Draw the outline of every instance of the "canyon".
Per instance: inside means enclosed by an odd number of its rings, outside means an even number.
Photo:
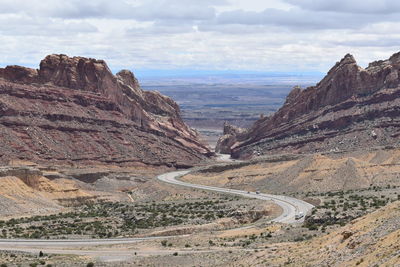
[[[399,150],[397,146],[398,80],[396,74],[400,68],[400,55],[394,55],[389,60],[372,63],[365,69],[360,68],[351,55],[346,55],[317,86],[304,89],[295,87],[286,99],[284,106],[271,116],[262,116],[249,130],[226,124],[216,150],[242,160],[228,159],[223,155],[215,159],[209,147],[201,141],[199,134],[184,123],[177,103],[157,92],[144,91],[133,74],[126,70],[113,75],[103,60],[51,55],[43,60],[38,70],[15,66],[0,69],[0,162],[5,166],[0,168],[0,214],[5,220],[0,222],[4,251],[16,246],[12,239],[51,239],[50,244],[58,239],[87,240],[88,244],[70,248],[33,247],[17,248],[21,252],[16,258],[12,252],[0,252],[4,262],[30,263],[44,261],[62,266],[81,266],[92,260],[105,266],[114,266],[116,261],[122,266],[142,265],[191,266],[195,263],[203,266],[247,266],[360,265],[364,263],[390,266],[397,262],[399,187]],[[309,203],[314,209],[294,214],[293,225],[273,220],[287,215],[286,209],[275,202],[248,198],[265,194],[277,194],[286,201],[290,198]],[[193,167],[172,186],[155,178],[179,168]],[[104,249],[91,248],[91,244],[127,239],[133,244],[104,245]],[[39,251],[63,255],[38,257]],[[182,182],[192,183],[194,188],[179,187]],[[229,195],[236,190],[242,190],[242,197]],[[219,187],[215,192],[203,190],[208,186]],[[382,245],[384,249],[375,254],[376,244]],[[322,252],[316,258],[315,250]]]

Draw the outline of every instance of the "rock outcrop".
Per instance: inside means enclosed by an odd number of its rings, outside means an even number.
[[[219,138],[218,142],[217,142],[215,150],[217,153],[226,154],[230,154],[231,150],[230,149],[237,141],[237,139],[244,135],[246,133],[246,129],[240,128],[229,124],[229,123],[225,122],[223,132],[223,136]]]
[[[19,166],[8,166],[4,167],[0,167],[0,216],[5,217],[18,217],[22,215],[32,216],[33,215],[42,215],[48,213],[57,213],[66,210],[61,204],[65,204],[74,205],[95,200],[97,196],[79,188],[74,181],[68,181],[61,179],[51,180],[44,177],[42,171],[35,167]]]
[[[276,113],[269,117],[262,118],[255,123],[245,134],[233,135],[228,138],[222,136],[221,143],[228,144],[221,150],[230,151],[234,158],[249,158],[255,155],[270,154],[280,152],[302,153],[324,151],[350,150],[362,147],[381,146],[395,146],[399,144],[400,126],[400,81],[399,77],[400,65],[400,52],[391,56],[388,60],[372,62],[365,70],[358,66],[353,56],[348,54],[329,71],[325,78],[316,85],[305,89],[295,87],[288,96],[285,103]]]
[[[156,92],[145,91],[141,89],[138,81],[130,71],[122,70],[114,76],[104,61],[80,57],[69,57],[65,55],[50,55],[41,61],[39,70],[15,66],[9,66],[0,70],[0,163],[6,163],[12,159],[25,159],[37,162],[54,162],[76,164],[118,164],[133,165],[137,164],[162,165],[181,167],[192,166],[207,158],[211,154],[208,146],[199,141],[197,132],[187,126],[181,119],[179,107],[173,100]]]

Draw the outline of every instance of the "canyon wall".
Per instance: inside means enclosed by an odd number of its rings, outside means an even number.
[[[219,151],[230,152],[234,158],[249,158],[265,154],[284,153],[311,153],[325,151],[331,152],[364,148],[375,146],[395,146],[399,145],[400,125],[400,89],[399,84],[400,52],[385,60],[377,61],[369,64],[365,69],[358,66],[353,56],[347,55],[331,69],[325,77],[317,85],[304,89],[296,86],[288,95],[284,104],[277,112],[268,117],[260,119],[247,131],[223,136],[217,146]]]
[[[13,159],[29,160],[40,163],[46,162],[75,164],[162,165],[178,167],[189,167],[207,159],[212,153],[206,144],[199,141],[198,133],[186,125],[181,118],[179,107],[173,100],[156,92],[142,90],[138,81],[130,71],[124,70],[114,75],[104,61],[80,57],[69,57],[65,55],[50,55],[41,61],[39,70],[16,66],[9,66],[0,69],[0,163],[4,164]]]

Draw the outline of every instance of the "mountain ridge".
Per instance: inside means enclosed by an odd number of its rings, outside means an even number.
[[[171,99],[156,92],[142,90],[138,81],[131,71],[123,70],[113,75],[104,60],[52,54],[42,60],[39,69],[34,69],[17,66],[10,66],[0,69],[0,110],[1,162],[6,163],[11,159],[26,159],[39,162],[90,163],[97,164],[101,163],[161,165],[174,166],[193,166],[206,159],[212,154],[207,145],[199,141],[198,133],[186,125],[181,118],[179,106]]]
[[[348,54],[333,66],[324,78],[316,85],[304,89],[296,87],[289,93],[283,106],[276,112],[270,116],[259,119],[250,129],[239,134],[229,134],[222,136],[219,143],[220,151],[230,151],[234,158],[249,158],[256,155],[290,151],[311,153],[313,152],[343,150],[358,147],[364,144],[368,146],[387,145],[396,145],[398,133],[396,129],[400,124],[397,120],[399,98],[400,92],[399,87],[400,53],[396,53],[386,60],[372,62],[365,70],[359,66],[352,55]],[[347,141],[353,137],[354,141]]]

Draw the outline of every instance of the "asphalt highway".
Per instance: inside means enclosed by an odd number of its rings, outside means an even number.
[[[294,198],[288,196],[267,194],[256,192],[252,192],[244,191],[233,189],[216,187],[189,183],[181,181],[176,178],[178,178],[189,173],[191,171],[176,171],[174,172],[166,173],[158,176],[157,178],[162,181],[168,183],[176,185],[199,189],[218,192],[222,193],[239,195],[245,197],[271,201],[280,206],[283,211],[281,215],[276,218],[272,219],[273,222],[292,224],[299,223],[304,221],[304,217],[314,206],[304,201]],[[299,219],[296,219],[296,215],[303,214],[304,216]]]
[[[50,240],[16,239],[0,239],[0,250],[11,250],[31,252],[35,253],[40,250],[46,251],[48,253],[59,253],[85,255],[97,254],[98,257],[103,257],[108,260],[119,259],[123,259],[122,255],[114,255],[110,252],[104,253],[100,251],[84,251],[78,248],[87,247],[95,247],[107,245],[129,244],[137,242],[169,238],[165,236],[159,237],[124,238],[104,239],[70,239]],[[245,197],[259,199],[274,202],[282,208],[282,214],[276,218],[272,219],[273,222],[289,224],[294,224],[302,222],[305,218],[296,219],[295,216],[301,213],[305,215],[314,207],[312,205],[301,200],[286,196],[278,195],[265,194],[257,192],[250,192],[226,188],[222,188],[196,184],[187,183],[179,180],[179,177],[188,174],[190,170],[186,171],[176,171],[163,174],[156,177],[161,181],[175,185],[204,190],[212,191],[229,194],[239,195]]]

